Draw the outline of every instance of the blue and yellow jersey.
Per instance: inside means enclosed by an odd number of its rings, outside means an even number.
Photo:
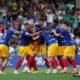
[[[55,37],[53,36],[51,36],[43,32],[39,35],[42,36],[48,45],[50,45],[54,43],[57,43],[57,41]]]
[[[7,45],[8,43],[8,42],[14,33],[14,31],[10,29],[6,31],[6,32],[0,41],[0,44],[3,44]]]
[[[27,46],[30,42],[30,40],[29,31],[23,30],[21,36],[20,37],[20,41],[19,45],[22,46]]]
[[[58,42],[58,45],[61,46],[65,46],[65,41],[63,37],[59,36],[56,37],[56,38]],[[55,29],[56,33],[60,34],[62,30],[59,26]]]
[[[61,35],[62,35],[65,41],[65,45],[69,46],[73,46],[74,44],[74,42],[72,38],[68,29],[62,29],[61,31]]]

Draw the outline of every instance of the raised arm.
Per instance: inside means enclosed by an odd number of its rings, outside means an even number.
[[[23,32],[20,31],[16,31],[13,33],[19,35]]]

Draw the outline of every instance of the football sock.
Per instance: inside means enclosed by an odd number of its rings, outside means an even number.
[[[51,64],[54,69],[56,69],[58,65],[57,60],[53,59],[49,61],[51,62]]]
[[[4,66],[2,66],[1,71],[4,71],[6,67]]]
[[[16,70],[18,70],[20,68],[23,61],[23,59],[19,59],[16,65]]]
[[[43,58],[45,62],[47,68],[51,67],[49,65],[48,59],[47,58]]]

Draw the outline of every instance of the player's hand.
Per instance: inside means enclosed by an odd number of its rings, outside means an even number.
[[[52,30],[53,33],[56,33],[55,30]]]

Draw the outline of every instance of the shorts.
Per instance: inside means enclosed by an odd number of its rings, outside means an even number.
[[[48,47],[48,55],[49,57],[53,57],[57,55],[58,45],[57,43],[53,44]]]
[[[28,46],[19,46],[19,56],[24,57],[27,55],[33,55],[33,53],[32,49]]]
[[[64,51],[66,47],[67,46],[58,46],[57,55],[58,56],[63,56],[64,55]]]
[[[65,50],[64,51],[64,56],[71,57],[73,57],[74,59],[75,55],[76,47],[74,46],[66,46]]]
[[[0,57],[8,57],[9,55],[9,51],[8,46],[7,46],[3,44],[1,44],[0,47]]]
[[[38,45],[38,46],[34,51],[34,55],[41,54],[42,55],[46,55],[46,44],[40,44],[42,45]]]

